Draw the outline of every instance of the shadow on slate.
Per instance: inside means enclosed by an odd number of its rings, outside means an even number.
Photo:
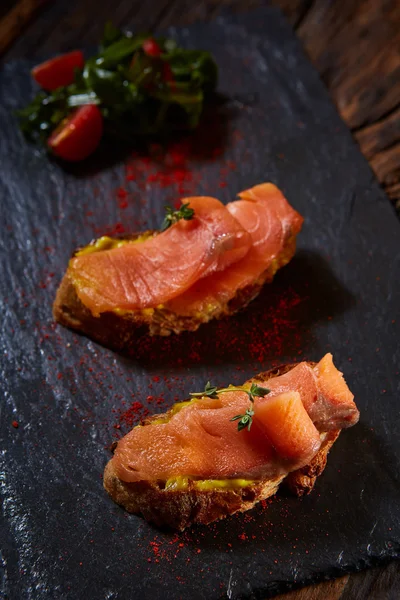
[[[125,182],[123,164],[117,163],[78,178],[24,142],[11,115],[33,92],[28,62],[6,64],[0,78],[0,193],[2,208],[0,247],[2,298],[1,354],[3,395],[0,426],[0,486],[2,502],[0,529],[0,596],[10,599],[165,599],[258,598],[397,558],[400,553],[400,471],[399,376],[399,227],[394,212],[332,105],[325,90],[281,15],[272,7],[243,16],[226,16],[212,23],[170,32],[184,44],[211,50],[220,65],[220,93],[237,100],[226,124],[224,151],[212,161],[197,158],[198,193],[212,193],[226,202],[247,186],[270,179],[278,184],[305,219],[297,257],[244,313],[190,336],[162,341],[152,363],[143,354],[135,359],[122,357],[52,323],[51,303],[72,249],[89,241],[98,230],[123,219],[128,228],[138,221],[153,229],[161,220],[168,191],[150,185],[144,192],[131,182],[131,197],[139,199],[122,212],[115,200],[115,190]],[[153,411],[158,409],[148,399],[164,393],[164,411],[176,396],[183,398],[210,378],[218,385],[244,379],[275,364],[306,358],[316,360],[331,350],[354,392],[361,411],[360,424],[342,434],[312,495],[300,500],[281,495],[248,513],[177,535],[156,530],[137,516],[127,515],[110,500],[102,489],[101,475],[119,424],[118,415],[133,399],[141,401]],[[229,173],[227,188],[217,185],[228,160],[238,166]],[[175,349],[186,350],[180,362],[164,357]],[[249,346],[246,331],[258,336],[259,346]]]
[[[281,362],[280,356],[294,356],[298,351],[305,355],[313,343],[312,334],[313,325],[321,321],[331,320],[355,304],[355,300],[351,293],[341,285],[332,272],[329,263],[319,254],[305,250],[300,250],[287,267],[278,273],[272,286],[267,285],[252,303],[234,317],[208,323],[195,332],[188,332],[179,336],[167,337],[139,337],[136,344],[124,355],[146,368],[174,368],[177,364],[182,368],[188,368],[199,363],[203,365],[227,365],[239,362],[250,365],[258,355],[272,363]]]

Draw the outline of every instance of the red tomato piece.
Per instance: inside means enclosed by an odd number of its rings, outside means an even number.
[[[162,52],[160,47],[154,39],[150,38],[143,42],[142,48],[147,55],[153,57],[158,57],[160,56]]]
[[[48,139],[48,145],[52,150],[54,154],[63,159],[69,161],[78,161],[83,160],[93,153],[99,144],[103,133],[103,117],[98,107],[92,103],[78,108],[74,113],[60,124]]]
[[[40,64],[33,68],[31,73],[36,82],[44,89],[48,91],[53,91],[59,87],[71,84],[74,80],[74,72],[75,68],[83,69],[84,65],[84,57],[81,51],[77,50],[58,56]]]

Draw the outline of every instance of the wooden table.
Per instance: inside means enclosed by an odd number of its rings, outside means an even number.
[[[400,215],[400,0],[273,0],[284,12],[303,43],[305,49],[331,93],[332,98],[386,192]],[[169,26],[187,24],[196,20],[210,20],[228,8],[238,11],[248,10],[263,3],[259,0],[155,0],[145,2],[137,0],[2,0],[0,8],[0,55],[4,61],[34,54],[50,55],[85,45],[95,45],[101,36],[105,20],[111,19],[117,25],[134,25],[135,29],[151,31]],[[392,563],[387,566],[344,577],[279,596],[283,600],[388,600],[400,598],[400,563]]]

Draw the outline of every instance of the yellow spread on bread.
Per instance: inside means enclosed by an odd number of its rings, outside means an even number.
[[[254,481],[253,480],[239,479],[227,479],[217,480],[213,479],[205,480],[192,480],[188,477],[176,476],[167,480],[164,489],[167,491],[184,491],[188,489],[190,481],[195,489],[199,491],[210,491],[220,489],[226,490],[229,489],[238,489],[253,485]]]

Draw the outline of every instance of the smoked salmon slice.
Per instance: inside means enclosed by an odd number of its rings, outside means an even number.
[[[308,414],[312,413],[312,408],[317,400],[318,396],[317,381],[312,367],[307,362],[303,361],[288,372],[266,382],[261,382],[261,385],[268,385],[268,388],[271,390],[270,395],[278,395],[296,389],[300,394],[303,405]]]
[[[265,401],[257,403],[254,419],[254,423],[262,430],[277,452],[283,459],[294,460],[300,457],[307,462],[319,449],[321,442],[319,433],[305,409],[302,403],[300,393],[295,391],[280,394]]]
[[[220,304],[229,302],[236,295],[238,291],[252,284],[263,283],[267,280],[271,280],[276,270],[290,260],[294,251],[294,240],[301,228],[304,219],[289,204],[278,188],[269,182],[254,187],[239,194],[240,200],[234,201],[227,205],[227,209],[251,236],[252,245],[249,251],[240,261],[236,262],[222,272],[213,274],[203,280],[197,282],[189,289],[172,300],[166,305],[169,310],[183,316],[189,316],[194,313],[200,314],[209,312],[212,307],[217,308]],[[289,240],[293,240],[293,249],[288,244]],[[289,251],[285,257],[284,250],[288,246]],[[259,279],[263,274],[267,276],[260,282]],[[277,256],[281,261],[276,264]]]
[[[214,319],[232,315],[249,304],[259,293],[265,283],[271,282],[277,270],[288,263],[294,255],[297,236],[304,220],[290,205],[275,185],[269,183],[255,186],[240,193],[239,198],[225,206],[215,198],[205,197],[183,198],[181,210],[168,212],[165,223],[171,225],[165,232],[150,231],[134,234],[123,239],[105,236],[78,250],[71,260],[59,287],[53,306],[53,315],[59,323],[85,334],[100,343],[118,350],[133,349],[142,336],[179,334],[185,331],[196,331],[202,324]]]
[[[358,423],[359,413],[354,398],[345,381],[342,373],[334,366],[332,354],[328,352],[319,363],[313,366],[306,362],[302,362],[288,372],[273,379],[260,383],[260,385],[268,387],[271,391],[269,397],[296,389],[300,394],[305,409],[320,432],[346,428]]]
[[[119,478],[126,481],[149,480],[157,479],[166,480],[172,477],[185,476],[202,479],[239,478],[244,477],[255,478],[274,476],[283,470],[284,466],[273,445],[262,430],[253,429],[238,432],[236,424],[230,420],[237,414],[246,410],[248,403],[247,395],[239,392],[235,394],[235,401],[225,406],[224,399],[217,407],[211,399],[211,407],[198,407],[196,402],[173,416],[168,423],[135,428],[119,442],[114,457],[116,472]],[[305,454],[299,447],[295,453],[296,467],[305,464],[310,457],[307,446]]]
[[[279,251],[285,238],[289,236],[298,234],[301,229],[304,219],[288,202],[280,190],[273,183],[261,183],[238,194],[239,198],[243,201],[261,204],[269,212],[258,213],[262,220],[257,220],[249,213],[250,221],[246,216],[241,209],[245,206],[247,211],[248,205],[243,205],[238,201],[228,204],[228,209],[252,235],[256,246],[263,244],[263,253],[276,255]]]
[[[308,464],[320,447],[326,431],[331,430],[333,425],[347,427],[357,422],[359,414],[350,391],[341,374],[333,365],[332,356],[328,354],[315,366],[308,363],[301,363],[284,374],[267,379],[257,378],[257,384],[271,390],[266,396],[254,398],[254,416],[251,428],[239,430],[233,418],[244,413],[249,407],[249,398],[247,392],[230,388],[214,398],[204,397],[183,403],[166,418],[155,420],[148,425],[136,427],[119,441],[112,462],[117,476],[124,482],[164,480],[180,476],[198,479],[226,479],[235,478],[256,479],[279,476]]]
[[[310,414],[317,426],[322,426],[327,430],[349,427],[357,423],[359,416],[359,412],[354,401],[354,396],[348,387],[341,372],[336,367],[333,362],[333,357],[331,353],[327,353],[321,360],[314,369],[316,377],[318,392],[318,397],[317,401],[311,409]]]
[[[104,312],[116,309],[125,310],[135,310],[158,306],[164,302],[182,293],[196,281],[213,273],[222,271],[245,256],[251,247],[251,236],[230,213],[223,204],[216,199],[208,197],[190,198],[190,206],[196,215],[189,221],[181,220],[165,231],[140,243],[129,243],[117,248],[75,256],[70,262],[69,269],[70,276],[75,285],[77,294],[82,303],[89,308],[93,315],[97,316]]]

